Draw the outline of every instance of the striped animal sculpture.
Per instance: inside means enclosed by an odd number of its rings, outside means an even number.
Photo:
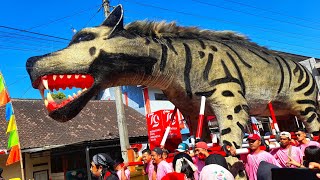
[[[272,101],[276,115],[292,114],[298,116],[309,132],[319,131],[320,125],[317,110],[317,95],[318,91],[315,80],[305,67],[276,53],[249,41],[244,37],[233,32],[201,30],[194,27],[179,27],[175,23],[153,22],[134,22],[123,27],[123,10],[121,5],[115,8],[110,15],[100,26],[84,29],[75,34],[69,45],[64,49],[44,55],[29,58],[26,64],[32,83],[33,87],[39,89],[44,98],[50,116],[54,119],[60,121],[67,121],[75,117],[92,97],[105,88],[124,85],[142,85],[159,88],[168,98],[184,115],[192,120],[193,131],[196,129],[201,96],[207,96],[205,115],[216,115],[221,135],[221,144],[232,144],[236,149],[241,146],[246,124],[250,115],[259,116],[270,116],[267,103]],[[84,88],[79,94],[66,100],[60,104],[51,99],[50,91],[45,98],[44,91],[74,86]]]

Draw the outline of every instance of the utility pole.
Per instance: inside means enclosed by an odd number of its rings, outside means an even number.
[[[129,147],[128,133],[126,119],[124,111],[124,107],[122,97],[122,91],[120,86],[116,86],[118,87],[114,87],[115,93],[116,108],[117,114],[117,118],[119,134],[120,142],[122,157],[126,163],[127,161],[128,163],[128,151],[127,151]],[[109,0],[103,0],[104,12],[106,18],[110,13],[110,7]]]

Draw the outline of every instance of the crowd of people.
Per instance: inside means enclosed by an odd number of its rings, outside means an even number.
[[[266,151],[261,148],[262,140],[260,136],[256,134],[251,134],[246,138],[249,145],[250,153],[237,156],[241,160],[232,165],[228,164],[225,157],[217,153],[212,153],[206,142],[197,142],[194,149],[190,150],[188,145],[184,143],[179,144],[178,148],[175,150],[173,160],[168,161],[168,151],[157,146],[153,150],[147,149],[142,150],[142,159],[144,163],[144,169],[142,173],[147,176],[149,180],[233,180],[237,175],[246,176],[250,180],[261,180],[272,179],[271,168],[316,168],[320,169],[320,144],[312,139],[307,138],[307,133],[302,129],[295,133],[297,140],[292,140],[290,132],[280,132],[280,148],[274,149],[270,151]],[[130,171],[127,169],[127,165],[123,163],[123,159],[114,161],[107,154],[98,154],[93,157],[91,165],[91,170],[92,174],[101,179],[116,179],[125,180],[130,179]],[[320,178],[320,174],[316,175]]]

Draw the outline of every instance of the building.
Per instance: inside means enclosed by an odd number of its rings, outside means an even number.
[[[108,153],[114,158],[121,155],[116,113],[115,101],[90,101],[82,111],[73,119],[64,123],[58,122],[52,119],[47,115],[47,111],[42,100],[29,100],[13,99],[12,102],[18,130],[23,160],[23,171],[26,179],[44,180],[48,179],[57,180],[62,180],[73,171],[82,171],[88,174],[90,167],[90,160],[94,154],[101,152]],[[145,121],[145,117],[133,109],[126,106],[125,110],[128,127],[129,144],[142,143],[147,143],[147,130]],[[5,179],[21,177],[21,172],[20,163],[15,163],[9,166],[5,166],[8,154],[0,155],[0,165],[4,170],[3,175]],[[0,116],[3,120],[0,123],[0,149],[6,149],[7,145],[8,137],[5,133],[7,125],[5,118],[5,106],[0,108]]]

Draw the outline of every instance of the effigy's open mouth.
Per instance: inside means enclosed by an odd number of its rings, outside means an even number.
[[[94,80],[94,79],[91,75],[87,74],[53,74],[49,75],[46,75],[41,77],[36,81],[38,84],[38,88],[44,101],[46,107],[49,112],[57,111],[62,108],[68,106],[72,102],[77,101],[77,99],[87,93],[89,89],[93,86]],[[80,88],[77,92],[67,95],[66,94],[67,98],[62,100],[57,100],[52,97],[52,93],[53,93],[55,89],[56,91],[63,90],[68,89],[66,88],[72,89],[76,88]]]

